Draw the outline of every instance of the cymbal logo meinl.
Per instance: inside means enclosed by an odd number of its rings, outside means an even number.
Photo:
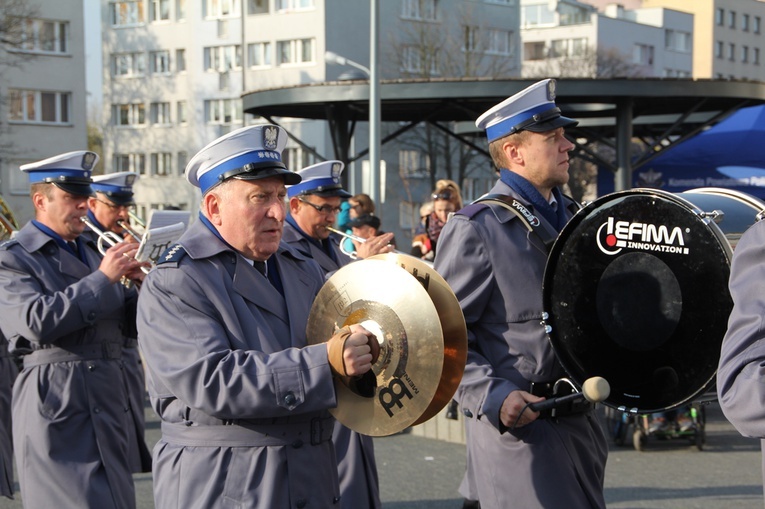
[[[381,406],[385,410],[389,417],[393,418],[393,411],[394,407],[403,408],[402,399],[405,395],[408,399],[412,399],[412,394],[400,378],[393,378],[389,383],[387,387],[380,390],[378,396]]]
[[[685,255],[689,254],[689,249],[685,245],[682,227],[669,227],[665,225],[625,221],[618,221],[610,217],[598,228],[596,239],[598,247],[605,255],[617,255],[623,248],[647,251],[681,254]]]

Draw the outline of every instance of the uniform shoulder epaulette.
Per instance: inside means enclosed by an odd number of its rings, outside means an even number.
[[[4,241],[0,242],[0,250],[5,250],[14,245],[18,244],[18,240],[16,239],[11,239]]]
[[[175,263],[173,264],[177,265],[183,257],[187,254],[184,247],[180,244],[174,244],[164,251],[160,256],[156,263],[158,266],[161,265]]]
[[[484,203],[473,203],[466,206],[455,213],[457,215],[465,216],[468,218],[473,218],[477,213],[486,208],[488,208],[488,205]]]

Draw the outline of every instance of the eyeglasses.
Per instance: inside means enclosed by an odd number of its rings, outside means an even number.
[[[131,205],[116,205],[112,203],[96,198],[97,201],[109,207],[109,209],[113,211],[118,210],[134,211],[135,207]]]
[[[337,214],[341,211],[341,207],[333,207],[329,205],[324,205],[320,206],[310,202],[300,197],[299,196],[298,200],[312,207],[317,211],[322,214]]]
[[[447,190],[448,191],[440,191],[442,192],[432,194],[432,199],[436,200],[437,199],[449,200],[453,197],[451,192]]]

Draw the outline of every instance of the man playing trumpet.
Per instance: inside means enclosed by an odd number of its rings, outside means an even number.
[[[22,498],[26,507],[80,507],[135,508],[134,486],[128,459],[128,430],[131,425],[126,409],[128,404],[122,360],[122,347],[134,325],[137,293],[118,283],[123,276],[142,280],[141,264],[133,259],[137,245],[122,242],[106,250],[103,258],[87,247],[80,237],[86,226],[82,220],[87,210],[87,199],[92,193],[90,175],[99,156],[90,151],[75,151],[21,166],[21,170],[29,174],[35,219],[26,224],[13,239],[0,246],[0,328],[9,341],[11,353],[23,356],[23,367],[14,386],[12,407],[14,447]]]
[[[96,193],[87,199],[88,207],[87,215],[89,222],[101,231],[114,233],[117,238],[122,238],[127,242],[137,242],[129,229],[129,209],[135,205],[134,199],[133,186],[138,177],[138,173],[125,171],[92,177],[91,187]],[[151,454],[144,440],[145,419],[144,412],[146,390],[143,364],[140,356],[136,334],[132,332],[124,344],[123,355],[132,420],[135,432],[129,434],[131,471],[137,473],[151,471]],[[83,240],[98,253],[99,234],[91,228],[87,228],[82,235]],[[131,323],[130,331],[134,331],[136,327]]]

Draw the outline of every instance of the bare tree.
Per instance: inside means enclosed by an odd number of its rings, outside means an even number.
[[[25,62],[33,58],[33,54],[18,52],[25,49],[26,35],[25,31],[29,19],[34,18],[38,15],[38,9],[30,5],[28,0],[0,0],[0,76],[5,68],[12,67],[19,67]]]
[[[523,68],[523,76],[529,78],[541,78],[553,76],[564,78],[631,78],[645,76],[645,70],[643,66],[631,62],[629,56],[625,55],[614,48],[595,48],[591,46],[585,46],[581,51],[571,52],[559,56],[551,55],[551,49],[546,50],[547,55],[544,59],[525,61]]]

